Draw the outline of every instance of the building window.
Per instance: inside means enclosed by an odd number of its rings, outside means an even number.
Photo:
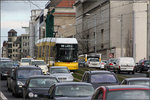
[[[8,42],[12,42],[12,38],[8,38]]]
[[[12,44],[8,44],[8,48],[12,48]]]

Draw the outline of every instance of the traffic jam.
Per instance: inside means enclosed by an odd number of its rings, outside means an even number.
[[[99,62],[100,56],[94,55],[85,55],[85,59],[84,63],[81,61],[83,57],[79,56],[79,68],[88,68],[90,71],[85,71],[80,82],[75,82],[73,74],[77,71],[68,70],[70,69],[65,66],[49,66],[42,60],[36,60],[32,58],[22,58],[20,62],[13,61],[8,58],[1,58],[0,62],[1,72],[1,81],[6,80],[6,85],[7,91],[11,93],[13,97],[18,98],[25,100],[31,99],[38,100],[36,99],[45,100],[150,100],[150,68],[149,70],[150,61],[144,59],[139,61],[139,63],[135,65],[133,58],[130,57],[112,58],[106,61],[107,60]],[[126,78],[121,81],[117,78],[117,73],[125,73],[129,74],[142,73],[143,71],[146,77],[140,77]]]

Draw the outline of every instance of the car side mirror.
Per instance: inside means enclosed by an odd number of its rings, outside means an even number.
[[[113,63],[116,64],[116,62]]]

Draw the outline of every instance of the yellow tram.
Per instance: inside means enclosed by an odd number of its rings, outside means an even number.
[[[78,50],[78,43],[76,39],[77,38],[44,38],[39,40],[38,40],[36,44],[37,50],[37,59],[41,59],[45,61],[48,64],[52,66],[52,65],[57,66],[65,66],[69,68],[67,69],[73,70],[77,70],[78,68],[78,58],[77,54]]]

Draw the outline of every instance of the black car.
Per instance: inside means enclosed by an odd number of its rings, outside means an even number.
[[[32,98],[36,99],[40,98],[44,98],[48,97],[48,91],[50,87],[51,86],[56,83],[58,83],[58,82],[57,78],[49,76],[50,75],[35,75],[37,76],[32,76],[28,79],[23,87],[24,87],[23,90],[23,98],[25,99],[29,98],[27,99],[34,99]]]
[[[90,83],[78,82],[63,82],[61,83],[57,83],[51,86],[48,93],[51,95],[48,97],[50,100],[91,100],[91,96],[93,95],[94,91],[94,89]]]
[[[121,83],[123,85],[139,85],[150,86],[150,78],[140,77],[142,78],[128,78],[124,79]]]
[[[35,75],[43,75],[43,73],[41,69],[41,68],[33,66],[19,66],[21,67],[17,67],[14,71],[14,73],[12,79],[12,95],[16,96],[21,95],[22,95],[22,86],[24,86],[25,82],[30,76]]]
[[[0,60],[0,71],[1,79],[5,79],[4,78],[6,79],[8,75],[8,72],[15,68],[13,61],[9,60]]]
[[[82,78],[82,82],[84,82],[91,83],[95,89],[100,86],[105,85],[115,85],[119,84],[119,82],[116,76],[113,72],[108,71],[104,71],[100,70],[102,71],[85,71],[85,72]]]
[[[142,59],[143,60],[140,60],[138,64],[136,66],[135,71],[137,72],[148,71],[148,70],[150,67],[150,60],[146,60]]]

